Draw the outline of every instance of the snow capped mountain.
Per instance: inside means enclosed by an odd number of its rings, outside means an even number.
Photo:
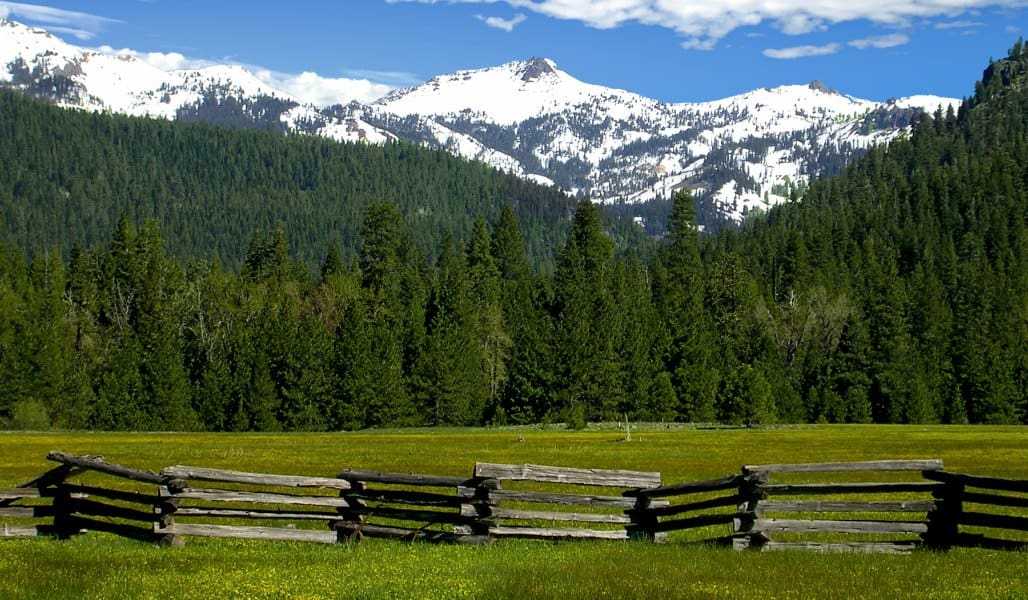
[[[396,91],[373,104],[381,113],[371,121],[409,136],[426,138],[426,131],[397,130],[398,124],[381,114],[404,118],[427,117],[443,130],[458,130],[501,155],[505,165],[511,157],[517,161],[516,174],[541,176],[574,193],[585,193],[600,201],[635,203],[665,196],[682,186],[689,186],[731,220],[741,220],[746,213],[786,200],[792,190],[817,175],[837,169],[872,144],[887,141],[906,131],[918,111],[957,104],[958,100],[922,95],[884,103],[862,100],[827,89],[820,82],[758,90],[722,100],[700,103],[664,103],[627,92],[579,82],[546,59],[535,59],[437,77],[417,87]]]
[[[374,103],[397,115],[443,115],[460,113],[499,125],[512,125],[540,115],[562,112],[600,100],[622,109],[622,118],[629,117],[627,111],[635,109],[652,109],[658,102],[627,92],[584,83],[559,70],[553,61],[541,57],[525,61],[516,61],[496,67],[473,71],[461,71],[451,75],[439,76],[419,86],[396,91]]]
[[[61,106],[158,118],[213,121],[242,126],[257,126],[322,135],[336,140],[381,142],[393,137],[354,117],[331,119],[315,107],[302,104],[287,94],[267,85],[242,66],[218,65],[192,70],[163,71],[131,55],[106,53],[70,45],[43,30],[0,18],[0,85],[21,89]]]
[[[404,138],[484,162],[508,172],[608,203],[639,203],[662,198],[687,185],[718,218],[739,221],[752,211],[765,209],[798,193],[812,177],[837,171],[871,145],[903,135],[920,112],[958,105],[958,100],[933,96],[916,96],[879,103],[840,94],[817,82],[757,90],[717,101],[697,103],[665,103],[625,91],[581,82],[544,57],[440,76],[418,86],[394,91],[370,105],[354,102],[323,107],[307,104],[268,84],[241,66],[212,66],[200,69],[164,71],[130,55],[81,49],[43,31],[0,18],[0,86],[16,88],[62,106],[178,120],[324,136],[335,140],[376,142]]]

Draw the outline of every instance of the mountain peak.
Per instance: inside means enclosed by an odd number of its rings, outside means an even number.
[[[837,90],[826,87],[822,81],[818,80],[814,80],[807,86],[812,90],[819,92],[828,94],[839,95],[839,93]]]
[[[421,85],[393,92],[376,102],[376,106],[396,115],[427,114],[440,116],[473,113],[497,124],[511,124],[544,114],[558,113],[600,97],[616,96],[635,99],[634,95],[604,87],[586,84],[559,70],[552,60],[537,57],[527,60],[513,61],[497,66],[438,76]]]
[[[536,57],[518,64],[521,66],[518,71],[521,76],[521,80],[525,82],[533,82],[546,75],[556,73],[556,64],[549,59]]]
[[[9,29],[11,33],[23,36],[27,36],[31,35],[38,36],[36,39],[42,38],[52,42],[56,42],[60,40],[54,36],[49,32],[43,29],[24,24],[7,18],[0,17],[0,28]]]
[[[27,29],[29,28],[22,24],[15,21],[10,20],[1,16],[0,17],[0,27],[6,27],[19,28],[23,27]]]

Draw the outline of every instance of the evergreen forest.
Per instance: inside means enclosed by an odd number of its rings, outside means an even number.
[[[86,247],[109,242],[122,215],[138,225],[152,219],[164,233],[169,255],[184,263],[199,259],[216,259],[235,271],[241,266],[252,234],[280,229],[291,239],[294,258],[315,270],[330,247],[338,247],[345,260],[355,260],[363,209],[373,203],[392,203],[401,211],[413,241],[431,255],[448,231],[465,241],[477,214],[495,221],[503,204],[511,204],[523,226],[527,251],[534,268],[553,273],[555,247],[566,233],[575,201],[554,189],[509,176],[481,163],[400,141],[383,144],[339,143],[307,134],[284,135],[271,131],[233,129],[201,123],[168,121],[54,108],[15,91],[1,90],[0,99],[0,213],[4,241],[31,254],[56,250],[67,260],[76,245]],[[629,227],[617,235],[633,235]]]
[[[12,94],[0,95],[2,243],[0,247],[0,420],[9,427],[153,430],[327,430],[390,427],[564,422],[571,426],[611,419],[747,424],[808,422],[955,423],[1028,423],[1028,53],[1019,41],[1005,59],[991,63],[960,110],[920,117],[909,137],[871,150],[839,175],[812,182],[802,197],[734,228],[702,236],[689,190],[676,192],[660,243],[650,243],[585,199],[572,206],[553,192],[517,182],[479,165],[403,144],[343,145],[312,139],[61,111]]]

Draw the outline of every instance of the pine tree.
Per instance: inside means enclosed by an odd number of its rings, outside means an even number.
[[[557,386],[561,407],[568,415],[581,414],[587,419],[598,419],[616,414],[616,399],[622,394],[618,359],[610,333],[616,313],[612,294],[613,244],[603,231],[595,205],[584,199],[578,205],[568,238],[559,255],[555,286],[555,322],[554,353],[562,358],[556,369],[558,374]]]
[[[614,312],[613,327],[607,334],[614,338],[614,348],[618,362],[620,396],[611,399],[618,403],[616,410],[621,414],[629,414],[636,420],[666,420],[673,418],[675,406],[666,406],[668,396],[666,388],[659,390],[660,398],[651,398],[657,384],[655,378],[662,367],[662,349],[666,345],[659,317],[653,305],[648,271],[639,259],[631,256],[616,261],[612,287]]]
[[[473,290],[464,253],[457,251],[451,238],[446,237],[441,248],[436,280],[429,309],[426,346],[415,367],[417,394],[423,411],[433,425],[467,425],[480,423],[489,397],[488,380],[483,376],[485,372],[484,359],[479,341]]]
[[[403,352],[394,330],[383,314],[359,301],[348,306],[336,335],[333,358],[334,370],[338,388],[335,394],[336,403],[331,411],[333,428],[358,429],[372,427],[412,425],[416,422],[415,411],[406,387],[403,370]]]
[[[150,427],[159,429],[190,430],[199,426],[190,402],[190,392],[177,326],[180,321],[178,310],[178,295],[183,283],[181,270],[166,258],[161,234],[155,222],[147,221],[136,239],[136,263],[141,270],[138,277],[138,288],[131,291],[137,302],[133,313],[133,330],[142,347],[143,353],[141,365],[142,391],[149,405]]]
[[[364,220],[361,230],[361,243],[359,261],[364,287],[370,291],[378,308],[396,322],[402,320],[401,278],[402,272],[401,254],[404,243],[402,217],[393,205],[385,204],[370,205],[365,211]]]
[[[664,358],[666,370],[670,373],[680,405],[678,411],[682,419],[696,421],[712,421],[715,417],[713,410],[717,376],[711,353],[715,344],[705,310],[706,277],[700,255],[700,243],[693,197],[687,188],[675,193],[668,225],[669,244],[665,246],[654,269],[653,290],[656,305],[667,332],[667,350]]]
[[[322,283],[332,276],[339,274],[345,271],[345,265],[337,245],[332,245],[325,257],[320,268],[320,279]]]
[[[472,316],[476,333],[477,343],[482,359],[482,376],[489,391],[489,404],[492,411],[498,406],[500,390],[507,377],[507,361],[513,342],[506,328],[502,307],[500,273],[492,254],[489,233],[484,219],[480,217],[476,221],[466,250],[470,288],[468,293],[474,304]]]
[[[504,328],[510,335],[511,349],[505,365],[506,377],[500,392],[501,398],[497,411],[502,420],[523,424],[537,422],[554,407],[554,373],[551,347],[553,340],[550,306],[552,302],[549,284],[545,278],[533,277],[530,271],[520,225],[509,204],[505,204],[492,234],[491,247],[500,280],[500,305]]]

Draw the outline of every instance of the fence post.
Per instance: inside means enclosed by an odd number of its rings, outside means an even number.
[[[70,513],[70,493],[63,489],[65,479],[76,471],[73,466],[63,464],[17,486],[15,489],[34,489],[36,495],[41,498],[49,497],[52,510],[51,530],[62,538],[66,538],[72,534],[68,517]],[[20,497],[0,499],[0,508],[5,507],[21,499]],[[9,531],[8,527],[5,523],[5,534]],[[68,529],[67,535],[61,529]],[[41,531],[38,526],[36,532]]]
[[[158,485],[158,502],[152,507],[155,516],[154,529],[156,540],[159,545],[171,547],[181,547],[185,545],[185,541],[182,536],[175,534],[165,534],[160,531],[170,527],[175,523],[173,515],[176,511],[180,500],[175,496],[174,491],[167,485]]]
[[[768,482],[768,472],[749,472],[744,468],[739,487],[739,494],[740,500],[734,524],[735,536],[733,540],[733,547],[738,550],[750,548],[758,549],[769,539],[761,532],[754,532],[753,528],[755,519],[759,510],[759,502],[764,496],[762,485]]]
[[[493,508],[498,506],[498,501],[491,498],[491,489],[484,485],[484,479],[478,480],[477,476],[472,478],[477,481],[474,486],[474,496],[467,499],[467,503],[463,504],[459,507],[460,514],[471,517],[471,521],[466,535],[475,536],[484,536],[488,537],[490,528],[500,525],[500,519],[494,516]],[[492,488],[497,490],[502,489],[502,482],[495,479],[495,484]],[[458,527],[454,531],[466,531]]]
[[[356,480],[347,480],[350,486],[348,490],[340,490],[339,496],[346,501],[347,507],[339,507],[335,510],[340,516],[341,521],[329,522],[330,528],[335,528],[338,534],[338,541],[361,541],[362,535],[360,531],[360,526],[366,520],[361,511],[366,513],[367,503],[352,494],[366,491],[366,483]],[[353,523],[354,531],[348,538],[344,539],[345,531],[338,526],[343,523]]]

